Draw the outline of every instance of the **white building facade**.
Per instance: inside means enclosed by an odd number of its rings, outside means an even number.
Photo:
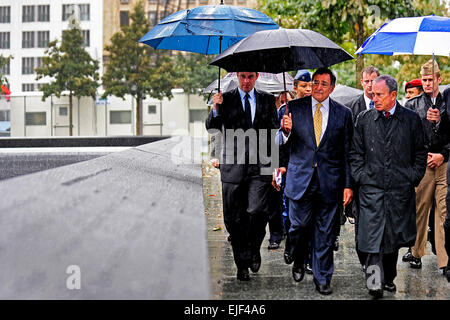
[[[56,39],[60,42],[63,29],[68,29],[73,18],[78,19],[86,49],[94,59],[100,61],[99,74],[103,69],[102,59],[103,45],[103,1],[95,0],[0,0],[0,54],[4,56],[14,56],[4,72],[9,81],[10,90],[14,94],[39,90],[41,84],[49,81],[49,79],[36,80],[35,68],[41,65],[43,56],[49,42]]]

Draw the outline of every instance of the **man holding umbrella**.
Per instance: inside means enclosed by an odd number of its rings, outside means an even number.
[[[432,123],[427,120],[427,110],[433,106],[432,98],[436,98],[435,107],[441,114],[445,112],[445,106],[442,95],[439,91],[439,85],[441,82],[438,63],[434,62],[434,76],[433,73],[433,62],[431,59],[421,67],[421,78],[424,94],[414,97],[406,102],[404,106],[417,112],[421,118],[424,129],[425,139],[426,146],[428,150],[428,157],[425,175],[416,190],[417,230],[417,236],[415,244],[412,248],[412,256],[410,262],[411,268],[422,268],[421,258],[425,255],[425,249],[427,241],[427,233],[430,210],[434,199],[436,206],[434,211],[435,231],[435,243],[438,266],[441,270],[446,267],[448,259],[444,246],[444,232],[443,225],[446,214],[446,205],[445,198],[447,190],[446,174],[449,155],[449,144],[442,135],[437,135]]]
[[[237,72],[239,87],[226,93],[216,93],[213,98],[213,107],[206,121],[206,128],[220,130],[223,134],[223,158],[220,167],[222,186],[224,223],[230,235],[234,258],[237,268],[237,280],[246,281],[250,280],[248,268],[255,272],[259,270],[261,263],[260,248],[265,235],[265,230],[270,209],[269,204],[272,172],[264,172],[263,168],[271,166],[272,155],[267,154],[271,149],[271,130],[277,130],[279,126],[275,104],[275,97],[271,94],[254,89],[259,73],[255,72]]]
[[[290,155],[287,171],[285,193],[289,200],[289,218],[291,225],[289,230],[290,246],[285,252],[285,261],[289,263],[294,262],[292,272],[295,282],[303,281],[305,271],[304,262],[308,252],[308,242],[312,235],[312,266],[316,290],[321,294],[327,295],[332,293],[330,286],[331,278],[334,270],[333,257],[333,247],[337,234],[336,226],[339,222],[339,210],[350,202],[352,198],[350,172],[349,153],[353,127],[351,110],[329,98],[335,86],[336,78],[329,68],[318,68],[313,76],[312,96],[293,100],[288,103],[289,114],[283,117],[282,132],[282,141],[290,146]]]

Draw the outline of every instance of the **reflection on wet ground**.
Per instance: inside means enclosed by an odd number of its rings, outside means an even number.
[[[266,238],[261,249],[262,264],[258,273],[254,274],[250,273],[251,281],[247,282],[241,282],[236,279],[236,269],[233,259],[231,246],[227,239],[228,235],[223,223],[219,171],[206,162],[202,165],[203,175],[203,187],[205,206],[208,228],[208,237],[212,290],[212,299],[241,300],[261,299],[276,300],[291,300],[314,299],[362,300],[373,299],[367,292],[364,276],[355,251],[354,236],[354,226],[348,223],[342,225],[339,250],[335,254],[335,269],[331,284],[333,294],[329,296],[323,296],[316,292],[312,276],[307,274],[302,282],[296,283],[293,279],[291,273],[291,265],[285,265],[283,257],[284,239],[279,249],[268,251],[268,228],[266,234]],[[398,275],[394,282],[398,288],[396,293],[385,292],[383,299],[401,300],[418,299],[435,299],[439,300],[450,299],[450,285],[437,267],[436,258],[428,245],[427,253],[422,259],[422,269],[411,269],[408,263],[402,262],[401,258],[407,249],[402,247],[399,254],[398,268]]]

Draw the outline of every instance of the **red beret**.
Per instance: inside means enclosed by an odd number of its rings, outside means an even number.
[[[415,79],[408,82],[407,82],[405,86],[405,90],[409,88],[420,87],[422,86],[422,82],[421,79]]]

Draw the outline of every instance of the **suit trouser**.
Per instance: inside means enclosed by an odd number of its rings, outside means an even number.
[[[445,248],[444,222],[447,211],[446,206],[447,180],[446,182],[447,161],[436,169],[426,168],[425,174],[416,190],[416,207],[417,215],[416,219],[417,233],[415,245],[412,248],[412,253],[414,257],[419,258],[424,257],[427,239],[428,222],[430,211],[434,199],[436,204],[435,209],[434,227],[435,233],[435,245],[438,264],[439,268],[447,266],[448,258]]]
[[[282,239],[283,235],[283,223],[282,219],[283,203],[283,195],[281,191],[278,191],[273,187],[269,189],[270,197],[270,212],[268,218],[269,230],[270,234],[269,243],[280,243]]]
[[[376,290],[378,283],[374,280],[379,280],[381,287],[386,283],[392,283],[397,275],[397,271],[398,249],[391,253],[384,253],[383,248],[381,248],[380,252],[376,253],[367,253],[367,256],[365,264],[366,280],[367,287],[370,289],[372,284]],[[379,272],[379,273],[374,276],[374,272]]]
[[[334,260],[333,245],[335,241],[337,233],[337,229],[336,225],[339,221],[338,207],[337,203],[326,203],[321,195],[319,182],[316,169],[309,185],[303,196],[298,200],[289,199],[289,218],[291,225],[289,231],[290,244],[291,255],[295,258],[294,263],[298,265],[303,264],[309,252],[308,245],[309,240],[312,239],[312,266],[314,277],[314,281],[318,284],[329,284],[334,270]]]
[[[234,260],[238,268],[247,268],[251,262],[251,256],[259,252],[261,245],[265,236],[265,230],[268,218],[268,210],[269,192],[272,187],[270,182],[263,181],[260,176],[247,177],[242,183],[230,183],[222,182],[222,189],[224,216],[224,223],[228,232],[231,237],[231,243],[233,250]]]

